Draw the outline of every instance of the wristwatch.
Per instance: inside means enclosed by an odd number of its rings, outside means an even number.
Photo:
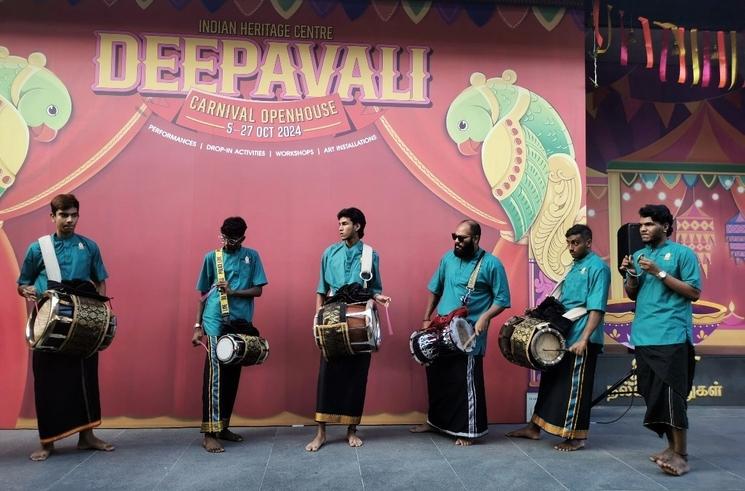
[[[662,280],[664,280],[667,276],[667,272],[663,270],[662,270],[657,273],[657,277]]]

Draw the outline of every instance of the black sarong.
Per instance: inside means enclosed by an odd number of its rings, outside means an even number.
[[[206,336],[209,351],[206,355],[203,380],[202,401],[203,403],[201,433],[217,433],[228,428],[238,390],[242,365],[229,365],[220,363],[217,357],[216,348],[219,336]]]
[[[548,433],[567,439],[587,439],[589,429],[592,394],[597,359],[602,348],[600,344],[588,343],[586,352],[584,356],[579,356],[567,351],[561,362],[549,370],[541,373],[541,378],[538,396],[531,421]]]
[[[370,352],[326,360],[321,357],[317,389],[317,400],[315,418],[317,422],[346,424],[351,425],[359,424],[363,412],[368,374],[371,358]]]
[[[645,400],[647,408],[644,419],[644,425],[661,436],[671,429],[688,429],[687,406],[687,399],[692,387],[695,368],[695,352],[693,346],[689,343],[651,346],[636,346],[636,365],[638,391]]]
[[[426,368],[429,404],[427,423],[439,431],[458,437],[475,438],[488,434],[488,426],[483,371],[483,356],[472,356],[456,355],[441,357]]]
[[[40,439],[43,444],[50,443],[78,432],[96,427],[101,424],[101,417],[98,375],[98,353],[86,358],[56,353],[32,351],[32,364],[34,376],[35,403]]]

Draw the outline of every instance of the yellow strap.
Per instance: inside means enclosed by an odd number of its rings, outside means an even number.
[[[218,282],[223,282],[226,280],[223,260],[223,253],[222,249],[217,249],[215,252],[215,260],[216,264],[217,278]],[[223,290],[218,289],[219,298],[220,302],[220,308],[222,317],[227,318],[229,315],[229,307],[227,295]]]

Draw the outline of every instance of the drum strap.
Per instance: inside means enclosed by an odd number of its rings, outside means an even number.
[[[571,321],[575,321],[587,313],[587,309],[584,307],[576,307],[569,310],[561,316]],[[552,291],[549,296],[553,297],[558,300],[562,292],[565,279],[566,278],[562,278],[556,285]]]
[[[364,288],[367,288],[368,282],[372,280],[373,274],[372,275],[373,259],[373,248],[367,244],[363,244],[361,259],[361,266],[360,277],[364,283]]]
[[[479,271],[483,261],[486,252],[482,250],[480,257],[474,269],[469,278],[469,280],[466,288],[467,292],[461,299],[463,305],[467,305],[471,294],[475,289],[476,284]]]
[[[223,258],[223,253],[222,249],[216,249],[215,254],[215,260],[217,276],[217,281],[222,282],[226,280]],[[226,320],[229,316],[229,305],[227,295],[224,291],[218,289],[221,315]]]
[[[45,235],[38,239],[48,280],[59,282],[62,282],[61,272],[54,248],[53,240],[51,235]]]

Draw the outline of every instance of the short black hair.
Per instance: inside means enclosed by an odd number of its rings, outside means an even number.
[[[346,218],[352,221],[353,224],[357,224],[360,226],[358,231],[358,235],[360,239],[364,236],[364,230],[366,225],[366,221],[365,216],[363,212],[357,208],[353,207],[341,209],[337,214],[337,219]]]
[[[585,241],[592,240],[592,231],[587,225],[583,224],[575,224],[566,231],[565,236],[567,238],[574,235],[580,235]]]
[[[55,196],[50,203],[51,210],[51,214],[55,215],[57,211],[72,208],[80,209],[79,201],[77,199],[74,194],[60,194]]]
[[[666,233],[668,237],[672,235],[674,218],[667,206],[660,204],[656,205],[648,204],[639,209],[639,213],[640,217],[647,218],[651,218],[653,222],[657,223],[661,225],[667,224],[668,226]]]
[[[466,224],[468,224],[470,229],[470,233],[472,236],[476,236],[480,237],[481,235],[481,228],[479,223],[473,220],[469,219],[465,219],[459,223],[459,225]]]
[[[227,237],[234,238],[238,238],[243,237],[247,228],[246,221],[242,218],[237,216],[235,217],[229,217],[225,219],[221,227],[221,233]]]

